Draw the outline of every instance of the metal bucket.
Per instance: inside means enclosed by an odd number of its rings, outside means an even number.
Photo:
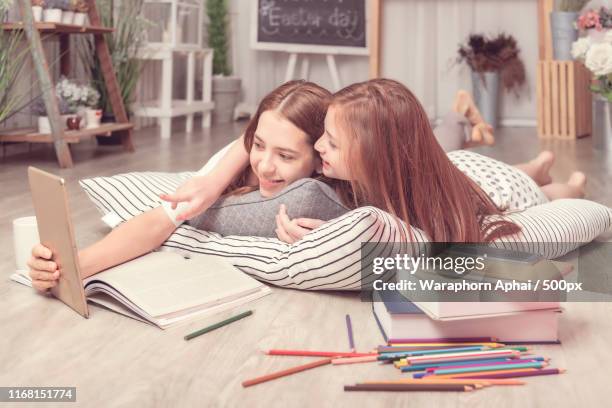
[[[472,77],[473,93],[475,102],[482,115],[483,119],[494,128],[497,128],[498,120],[497,121],[499,90],[499,72],[486,72],[482,73],[472,72]]]
[[[593,101],[593,147],[596,149],[606,151],[612,151],[612,102],[609,101],[601,97],[596,97]]]

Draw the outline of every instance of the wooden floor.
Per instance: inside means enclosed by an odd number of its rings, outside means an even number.
[[[239,384],[245,379],[310,361],[305,358],[264,356],[259,350],[270,348],[301,348],[343,350],[348,348],[344,320],[348,312],[353,319],[357,349],[366,351],[382,342],[368,304],[362,303],[354,293],[313,293],[279,289],[253,305],[255,315],[189,342],[182,340],[184,335],[202,326],[204,322],[196,322],[184,327],[163,331],[92,306],[91,319],[85,320],[56,300],[35,293],[7,279],[14,269],[11,222],[14,218],[33,214],[26,176],[27,165],[34,165],[61,175],[68,181],[72,212],[79,246],[86,246],[107,232],[93,206],[77,184],[79,178],[145,170],[170,171],[193,170],[240,132],[244,123],[186,135],[177,131],[170,140],[160,140],[156,130],[137,131],[135,137],[136,153],[124,153],[119,148],[97,147],[93,141],[73,145],[74,169],[58,170],[51,145],[35,146],[29,151],[26,145],[9,145],[0,161],[0,235],[3,244],[0,248],[0,306],[0,386],[77,386],[77,406],[105,407],[114,406],[148,407],[153,406],[241,406],[275,407],[308,406],[393,407],[398,406],[469,407],[590,407],[609,406],[609,383],[612,376],[612,304],[569,304],[561,320],[561,346],[536,346],[537,353],[551,358],[554,366],[568,368],[568,373],[563,376],[532,378],[525,387],[498,387],[470,393],[345,393],[342,385],[364,380],[399,378],[399,372],[387,365],[365,364],[335,367],[328,366],[246,389]],[[542,148],[552,149],[558,156],[552,175],[563,180],[577,168],[589,176],[588,197],[612,207],[612,156],[592,150],[590,138],[572,142],[540,142],[532,129],[505,129],[498,133],[497,147],[475,149],[482,153],[512,163],[528,160]]]

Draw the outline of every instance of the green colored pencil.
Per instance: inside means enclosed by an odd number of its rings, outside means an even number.
[[[189,334],[184,337],[185,340],[189,340],[201,335],[209,332],[224,326],[233,322],[239,320],[252,314],[253,312],[250,310],[229,318],[199,330]]]

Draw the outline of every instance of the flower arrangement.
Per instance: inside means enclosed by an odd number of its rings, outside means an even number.
[[[47,116],[47,112],[45,104],[41,95],[32,102],[31,109],[32,113],[39,116]],[[58,100],[58,106],[60,113],[60,115],[64,115],[72,113],[68,104],[64,99],[58,97],[57,102]]]
[[[85,13],[89,12],[89,5],[87,1],[85,0],[71,0],[73,7],[76,12]]]
[[[66,102],[72,112],[76,112],[79,107],[84,106],[94,109],[97,108],[100,97],[99,92],[90,85],[80,85],[62,76],[56,85],[56,93],[58,97]]]
[[[591,9],[579,16],[577,23],[577,27],[581,30],[594,29],[598,31],[602,31],[603,29],[607,29],[612,28],[612,11],[611,11],[604,7],[602,7],[598,10]]]
[[[473,71],[481,74],[485,72],[499,72],[504,89],[510,91],[514,91],[517,95],[519,90],[526,81],[525,68],[523,63],[519,55],[520,51],[513,36],[502,33],[496,37],[489,38],[481,34],[471,34],[466,44],[462,44],[458,50],[459,56],[457,60],[458,63],[465,62]]]
[[[43,7],[47,9],[55,9],[64,10],[66,6],[67,0],[46,0],[42,3],[44,3]]]
[[[595,93],[612,102],[612,31],[608,31],[603,42],[595,42],[589,37],[583,37],[572,44],[572,55],[575,59],[583,61],[586,67],[591,71],[595,78],[595,84],[591,85],[591,90]]]

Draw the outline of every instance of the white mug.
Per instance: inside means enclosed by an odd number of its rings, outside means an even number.
[[[31,255],[32,247],[40,242],[36,219],[36,216],[20,217],[13,220],[13,232],[17,272],[27,274],[28,269],[27,262]]]

